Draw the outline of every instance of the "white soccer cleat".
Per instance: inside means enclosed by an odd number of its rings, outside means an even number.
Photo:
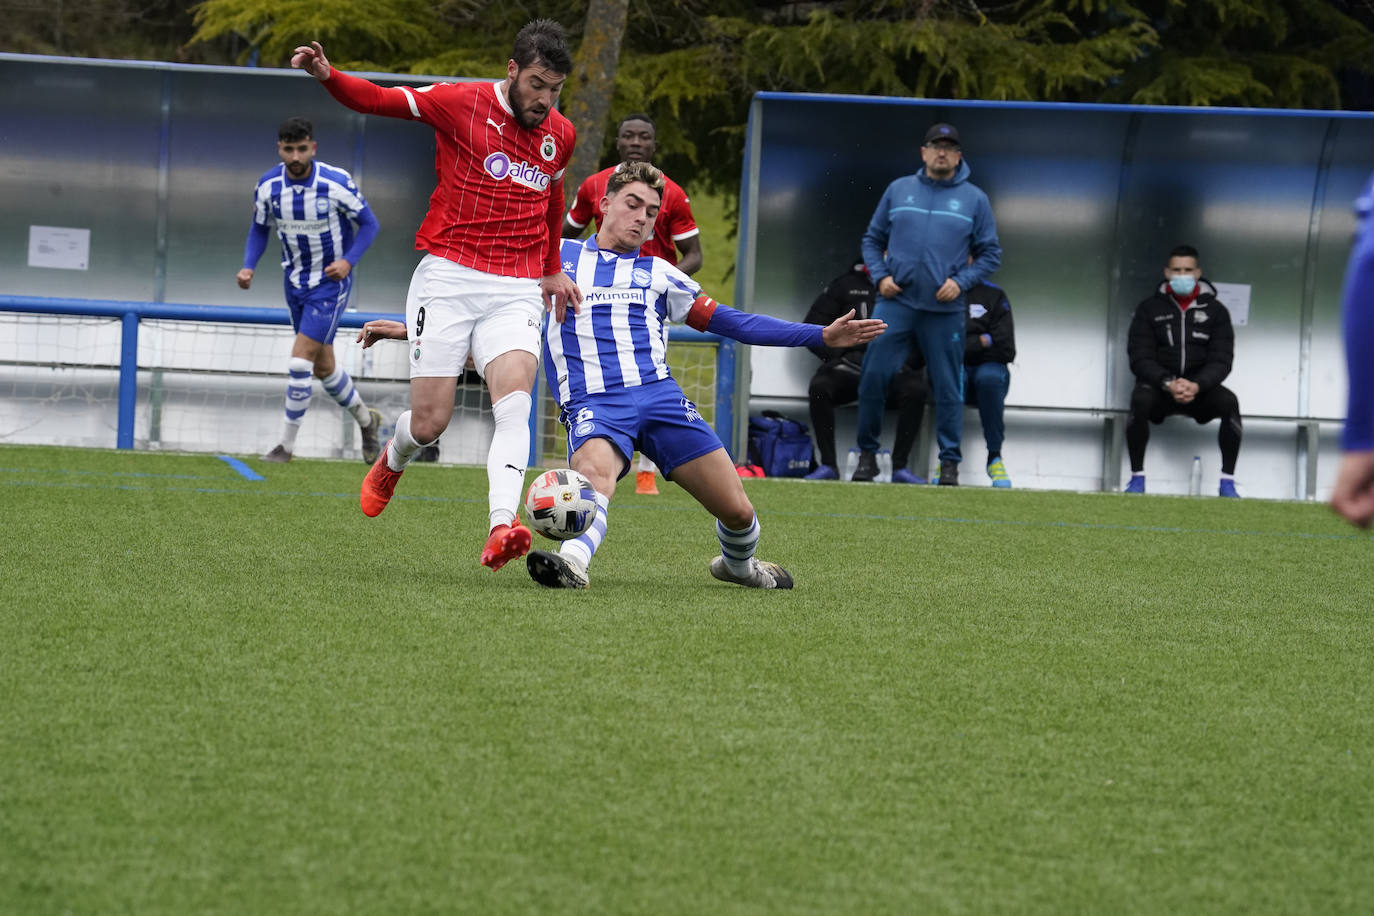
[[[536,550],[527,554],[527,568],[533,580],[543,586],[551,588],[585,589],[589,587],[589,578],[586,568],[557,552]]]
[[[726,564],[723,556],[718,555],[710,562],[710,571],[713,577],[719,580],[752,588],[775,589],[793,589],[793,580],[790,574],[778,564],[759,560],[755,557],[750,558],[750,573],[744,576],[737,576]]]

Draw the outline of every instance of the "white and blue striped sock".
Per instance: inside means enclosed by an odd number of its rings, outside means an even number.
[[[751,570],[750,560],[754,555],[760,536],[760,527],[756,515],[749,527],[738,531],[727,528],[717,519],[716,524],[716,531],[722,550],[722,556],[727,567],[738,576],[747,576]]]
[[[588,530],[578,537],[565,542],[560,549],[560,555],[581,565],[583,571],[587,568],[594,554],[604,539],[606,533],[609,498],[597,491],[595,499],[597,506],[596,517]]]
[[[288,384],[285,399],[281,444],[289,452],[293,452],[298,432],[313,395],[313,361],[300,357],[291,357],[288,363]]]
[[[372,421],[366,405],[348,373],[342,367],[336,367],[334,372],[322,380],[325,391],[341,406],[350,412],[361,426],[365,427]]]

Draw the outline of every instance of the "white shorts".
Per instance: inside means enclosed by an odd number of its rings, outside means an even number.
[[[406,301],[406,323],[411,377],[461,377],[470,354],[477,372],[485,379],[485,368],[493,358],[510,351],[523,351],[540,356],[543,307],[539,280],[508,277],[487,273],[427,253],[414,270]]]

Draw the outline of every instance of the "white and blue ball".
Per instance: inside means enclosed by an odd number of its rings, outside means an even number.
[[[525,501],[525,508],[532,529],[545,537],[560,541],[572,539],[584,533],[594,523],[597,507],[595,490],[585,476],[573,470],[564,468],[545,471],[530,484]]]

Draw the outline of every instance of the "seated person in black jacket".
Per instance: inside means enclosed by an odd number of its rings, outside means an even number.
[[[1011,488],[1011,483],[1000,453],[1005,436],[1004,407],[1010,381],[1008,365],[1016,356],[1013,320],[1009,301],[1002,288],[990,283],[980,283],[966,292],[968,311],[965,336],[964,379],[965,403],[978,408],[987,450],[987,472],[994,488]]]
[[[839,478],[835,441],[835,407],[856,402],[861,368],[865,346],[840,350],[824,347],[809,348],[824,362],[811,379],[809,390],[809,411],[820,458],[820,465],[805,478],[815,480],[834,480]],[[924,479],[907,468],[910,452],[917,438],[928,391],[920,348],[913,346],[907,361],[893,378],[887,393],[887,407],[898,409],[899,415],[892,452],[892,481],[902,483],[925,483]],[[869,278],[862,258],[858,257],[848,271],[833,280],[813,303],[804,319],[806,323],[827,325],[851,309],[860,317],[871,317],[876,291]],[[856,474],[855,480],[873,480],[872,476],[861,477]]]
[[[1233,476],[1242,437],[1240,408],[1235,394],[1221,384],[1231,371],[1234,352],[1234,334],[1229,312],[1216,298],[1216,290],[1202,275],[1197,249],[1182,244],[1171,251],[1164,272],[1165,280],[1151,297],[1139,304],[1130,326],[1128,341],[1129,364],[1137,382],[1132,394],[1126,437],[1132,475],[1125,492],[1145,493],[1144,457],[1152,423],[1158,424],[1171,414],[1184,414],[1203,424],[1220,417],[1219,443],[1222,469],[1218,492],[1223,497],[1238,497]]]

